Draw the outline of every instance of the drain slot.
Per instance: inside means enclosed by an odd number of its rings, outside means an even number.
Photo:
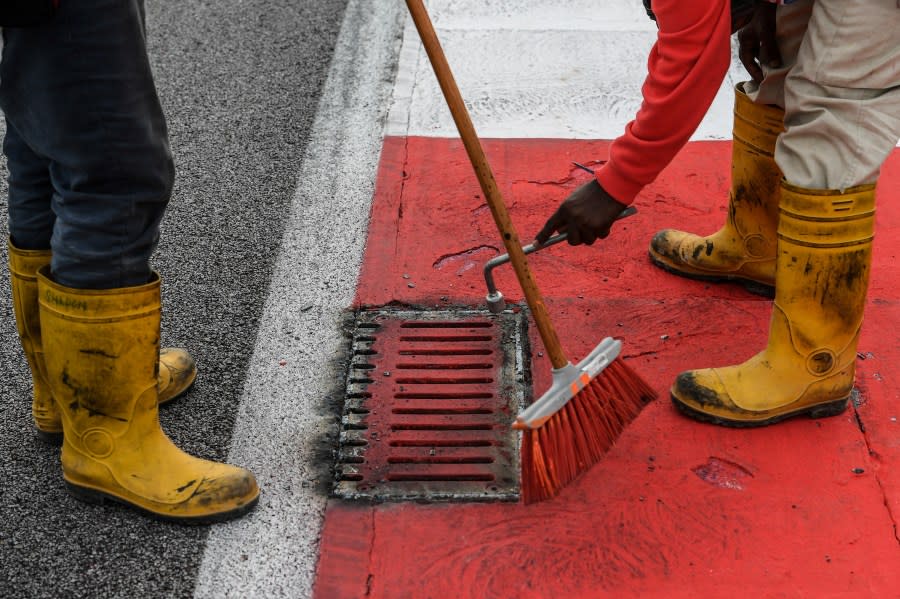
[[[489,349],[471,349],[467,348],[451,349],[422,348],[420,349],[401,349],[398,353],[405,356],[430,355],[439,355],[443,356],[456,355],[489,355],[493,354],[493,350]]]
[[[493,457],[488,456],[480,457],[462,457],[458,458],[448,457],[437,457],[423,456],[421,457],[392,457],[388,459],[389,463],[396,464],[445,464],[454,463],[463,464],[492,463],[495,461]]]
[[[446,399],[450,400],[455,399],[489,399],[494,398],[494,394],[490,393],[438,393],[434,392],[428,393],[400,392],[393,396],[398,399],[432,399],[441,400]]]
[[[493,425],[487,424],[449,424],[423,424],[419,425],[415,424],[391,425],[391,431],[443,431],[466,430],[481,430],[488,431],[493,429]]]
[[[446,385],[461,384],[484,385],[492,383],[493,379],[485,377],[450,377],[446,378],[430,377],[418,377],[414,378],[398,378],[397,383],[401,385],[410,385],[414,384],[431,385]]]
[[[465,335],[453,336],[445,335],[441,336],[433,335],[425,335],[421,336],[404,336],[399,339],[404,342],[424,343],[422,342],[433,343],[448,343],[471,342],[491,342],[492,337],[485,335]]]
[[[495,481],[494,476],[489,474],[475,474],[471,475],[461,474],[448,474],[442,475],[421,473],[423,474],[414,474],[402,475],[396,474],[388,475],[388,480],[392,482],[425,482],[448,481],[452,482],[475,481]]]
[[[428,363],[424,364],[400,363],[395,367],[399,370],[470,370],[474,369],[481,370],[488,370],[494,367],[492,364],[484,363],[455,364],[451,363]]]
[[[455,415],[459,414],[478,415],[490,414],[494,412],[489,409],[467,408],[393,408],[392,413],[400,415]]]
[[[492,328],[495,324],[491,321],[470,321],[464,322],[447,320],[445,321],[431,321],[405,322],[400,324],[400,329],[407,329],[411,328],[418,329],[429,329],[440,328],[444,329],[469,328]]]
[[[393,447],[486,447],[495,445],[490,441],[454,440],[422,439],[421,440],[391,441],[390,444]]]

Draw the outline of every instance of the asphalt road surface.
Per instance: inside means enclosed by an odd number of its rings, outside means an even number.
[[[258,510],[238,523],[208,528],[153,522],[123,507],[95,507],[80,503],[65,493],[56,449],[36,439],[30,415],[30,376],[16,336],[6,268],[0,269],[0,539],[0,597],[66,597],[309,596],[319,527],[328,485],[328,442],[336,418],[328,403],[335,398],[342,345],[340,321],[352,298],[403,21],[402,3],[347,0],[221,0],[216,2],[163,0],[147,3],[149,47],[177,168],[176,186],[153,263],[163,278],[162,345],[189,347],[201,369],[191,393],[161,410],[163,429],[186,451],[205,458],[232,461],[255,470],[263,491]],[[5,233],[6,206],[1,204],[0,227]]]

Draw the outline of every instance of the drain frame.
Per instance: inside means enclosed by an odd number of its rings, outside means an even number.
[[[485,310],[444,308],[426,309],[386,307],[361,309],[354,313],[345,383],[345,396],[338,447],[335,452],[333,496],[349,500],[439,502],[512,501],[519,500],[519,437],[511,427],[517,413],[531,401],[527,311],[517,306],[497,314]]]

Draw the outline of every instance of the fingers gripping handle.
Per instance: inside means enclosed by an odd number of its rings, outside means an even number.
[[[509,254],[503,254],[493,258],[484,264],[483,270],[487,291],[486,300],[489,310],[493,313],[501,313],[506,307],[503,294],[497,289],[493,277],[493,269],[510,261]],[[552,237],[542,244],[535,242],[527,245],[522,248],[523,254],[527,255],[546,248],[564,241],[567,237],[566,232]],[[634,206],[629,206],[618,215],[616,219],[617,220],[636,214],[637,210]]]
[[[557,244],[567,239],[568,235],[567,233],[562,233],[555,236],[551,237],[544,243],[540,243],[537,241],[524,247],[523,249],[526,254]],[[637,213],[637,208],[633,206],[630,206],[616,216],[615,220],[619,220]]]

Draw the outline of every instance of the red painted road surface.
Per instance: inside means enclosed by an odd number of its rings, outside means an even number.
[[[759,430],[731,430],[693,422],[676,413],[666,392],[676,374],[686,369],[731,364],[745,360],[765,346],[771,303],[734,285],[711,285],[670,276],[650,264],[645,250],[654,231],[671,226],[708,234],[725,220],[729,178],[730,142],[691,143],[635,202],[640,214],[617,224],[611,238],[592,247],[555,246],[529,258],[564,346],[574,362],[606,336],[622,338],[624,359],[659,391],[660,399],[648,406],[604,459],[553,500],[529,506],[511,503],[419,505],[330,502],[323,532],[315,592],[317,599],[368,597],[391,599],[674,597],[900,597],[900,544],[895,526],[900,503],[900,289],[894,269],[900,250],[900,151],[890,157],[879,184],[874,262],[857,374],[862,404],[838,417],[816,421],[803,418]],[[432,306],[482,306],[485,292],[481,268],[503,248],[460,141],[434,138],[386,138],[356,303],[375,307],[393,302]],[[560,200],[590,175],[571,167],[572,159],[586,164],[606,157],[607,142],[556,140],[485,140],[486,151],[523,242],[528,242]],[[550,368],[532,326],[533,372],[536,395],[548,387]],[[512,302],[522,298],[510,268],[497,271],[497,285]]]

